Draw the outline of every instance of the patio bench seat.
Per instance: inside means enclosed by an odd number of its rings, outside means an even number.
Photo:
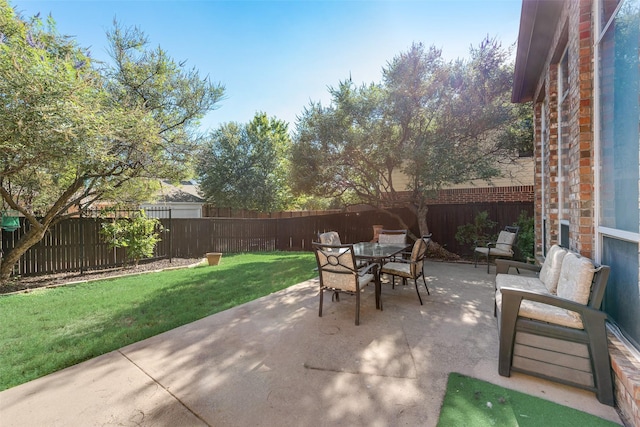
[[[499,374],[508,377],[513,370],[593,391],[601,403],[614,406],[613,387],[605,325],[606,315],[600,308],[609,274],[609,266],[597,266],[589,259],[554,245],[550,250],[542,266],[538,266],[507,260],[497,260],[497,272],[495,282],[495,313],[498,319],[499,337]],[[538,272],[536,277],[508,274],[511,267]]]
[[[545,322],[552,323],[576,329],[583,329],[583,324],[579,316],[574,316],[570,310],[551,305],[524,299],[520,305],[519,316],[534,319]],[[502,294],[501,290],[504,288],[513,288],[543,295],[552,295],[538,278],[503,274],[496,275],[496,292],[495,299],[497,307],[502,305]]]

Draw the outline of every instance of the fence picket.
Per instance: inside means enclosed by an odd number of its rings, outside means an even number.
[[[373,236],[373,224],[384,224],[385,228],[398,228],[399,224],[389,216],[377,211],[333,213],[316,216],[281,216],[277,218],[192,218],[188,219],[160,217],[164,230],[161,234],[162,239],[155,247],[153,259],[174,257],[183,258],[203,257],[207,252],[241,252],[281,250],[310,251],[318,233],[333,230],[339,233],[343,242],[348,243],[371,240]],[[94,217],[84,217],[65,220],[51,228],[43,240],[26,252],[15,267],[14,274],[23,276],[61,272],[99,269],[123,265],[125,261],[125,251],[121,249],[110,250],[100,237],[99,232],[102,222],[106,220]],[[528,202],[498,203],[477,203],[458,205],[435,205],[429,208],[427,220],[434,239],[450,251],[465,256],[470,255],[472,248],[459,246],[454,237],[458,226],[471,223],[478,212],[486,210],[491,219],[498,222],[498,230],[515,222],[522,211],[533,214],[533,204]],[[1,249],[7,254],[14,246],[16,242],[29,228],[21,217],[21,228],[13,232],[2,231]],[[392,211],[404,219],[415,236],[419,234],[417,223],[412,213],[405,208]]]

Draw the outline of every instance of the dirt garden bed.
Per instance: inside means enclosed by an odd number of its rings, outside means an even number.
[[[70,282],[108,278],[129,274],[136,274],[173,268],[186,267],[203,261],[203,259],[185,258],[173,258],[171,262],[167,259],[158,260],[139,264],[138,266],[128,266],[115,268],[104,270],[90,271],[82,273],[76,272],[72,272],[13,278],[7,285],[0,287],[0,294],[5,294],[64,284]]]

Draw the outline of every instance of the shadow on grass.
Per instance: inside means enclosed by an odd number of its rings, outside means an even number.
[[[1,302],[10,307],[12,297],[21,312],[12,313],[16,329],[20,324],[20,330],[8,330],[13,326],[5,324],[6,329],[0,335],[12,344],[0,351],[0,390],[6,389],[208,316],[280,290],[313,277],[314,257],[309,253],[225,255],[222,265],[212,267],[207,266],[140,275],[77,285],[9,297]]]

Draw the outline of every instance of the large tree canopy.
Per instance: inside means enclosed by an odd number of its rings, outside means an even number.
[[[199,137],[195,132],[199,119],[214,106],[223,94],[223,88],[199,77],[195,70],[186,71],[159,48],[147,51],[145,36],[139,30],[123,30],[116,24],[113,32],[109,34],[113,64],[94,64],[88,53],[73,40],[57,33],[51,16],[44,22],[37,16],[28,20],[17,15],[5,0],[0,0],[0,191],[3,209],[11,208],[25,217],[30,226],[11,252],[6,254],[0,265],[0,281],[8,278],[14,265],[22,254],[41,239],[50,226],[67,217],[73,210],[86,209],[98,201],[116,202],[125,197],[127,188],[135,187],[139,177],[178,176],[189,163],[188,155],[198,145]]]
[[[500,174],[500,163],[510,161],[518,153],[514,148],[514,123],[518,121],[518,108],[510,103],[512,67],[508,60],[510,52],[494,40],[485,39],[478,47],[471,47],[469,60],[444,61],[440,50],[416,44],[390,61],[384,69],[382,83],[357,86],[350,81],[341,82],[337,88],[330,88],[331,102],[329,106],[311,102],[298,121],[292,153],[294,191],[342,198],[347,203],[366,203],[378,208],[409,207],[416,213],[422,235],[429,232],[426,217],[429,201],[443,186],[475,179],[489,180]],[[408,179],[408,188],[399,188],[394,181],[401,171]]]
[[[208,143],[204,145],[197,168],[200,179],[200,188],[207,200],[219,206],[268,212],[285,209],[292,203],[291,192],[288,183],[288,154],[291,144],[287,123],[275,118],[268,118],[265,113],[257,113],[249,124],[240,124],[233,122],[224,124],[211,134]]]

